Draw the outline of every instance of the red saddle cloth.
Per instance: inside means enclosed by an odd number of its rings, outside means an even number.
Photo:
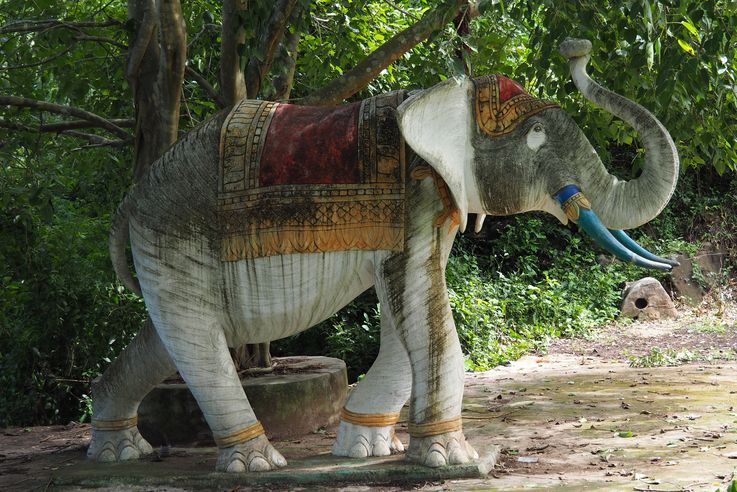
[[[283,254],[357,250],[402,250],[404,246],[404,198],[406,169],[405,146],[396,124],[395,109],[406,96],[406,92],[398,91],[344,106],[331,108],[310,107],[251,100],[243,100],[231,111],[222,128],[218,190],[218,216],[222,259],[228,261]]]

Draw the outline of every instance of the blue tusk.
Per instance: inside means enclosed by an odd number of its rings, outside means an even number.
[[[640,255],[624,246],[603,224],[598,217],[591,209],[590,203],[576,185],[566,185],[553,196],[558,200],[569,219],[575,222],[601,246],[606,250],[621,260],[627,262],[631,262],[642,267],[651,268],[668,271],[672,269],[671,262],[649,259]],[[645,250],[638,245],[639,249]],[[633,243],[635,242],[628,238]]]
[[[606,250],[621,260],[627,262],[631,262],[641,267],[652,268],[667,271],[671,270],[671,265],[647,259],[631,251],[621,244],[603,224],[595,213],[591,210],[585,209],[581,209],[577,224],[601,246]]]
[[[624,246],[642,257],[653,261],[667,264],[673,267],[681,266],[679,262],[674,260],[658,257],[641,246],[622,230],[615,230],[609,229],[613,236]]]

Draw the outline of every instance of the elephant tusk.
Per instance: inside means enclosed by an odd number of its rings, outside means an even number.
[[[653,261],[667,264],[673,267],[681,266],[679,262],[674,260],[659,257],[656,255],[650,252],[641,246],[622,230],[615,230],[609,229],[613,236],[624,246],[633,252],[645,258]]]
[[[474,232],[478,234],[481,230],[483,226],[484,221],[487,215],[485,214],[477,214],[475,223]]]
[[[596,242],[607,251],[623,261],[630,262],[642,267],[668,271],[672,268],[671,264],[646,258],[632,251],[618,241],[612,233],[603,224],[597,215],[591,210],[589,202],[577,186],[573,185],[567,185],[560,190],[555,195],[569,219],[575,222]]]

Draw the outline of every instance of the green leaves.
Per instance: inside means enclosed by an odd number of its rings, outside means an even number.
[[[691,55],[695,55],[695,51],[694,50],[690,45],[690,44],[683,40],[679,38],[677,41],[682,50]]]

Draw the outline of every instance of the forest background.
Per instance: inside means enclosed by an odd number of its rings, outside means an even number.
[[[46,0],[0,0],[0,408],[0,427],[85,420],[90,414],[89,385],[134,335],[147,316],[142,300],[124,289],[114,276],[106,247],[111,215],[129,187],[168,146],[187,131],[241,97],[283,100],[301,104],[340,104],[392,90],[423,88],[459,74],[502,73],[521,82],[533,95],[558,101],[577,121],[612,172],[625,179],[638,174],[642,155],[634,129],[584,101],[569,80],[567,64],[556,48],[566,36],[589,38],[595,43],[590,70],[597,81],[651,109],[671,132],[682,158],[682,174],[673,200],[660,217],[634,233],[634,237],[659,255],[693,254],[704,241],[725,248],[733,259],[737,249],[737,83],[737,4],[725,1],[554,1],[374,0],[192,0],[92,0],[65,2]],[[623,284],[651,273],[609,260],[573,226],[563,227],[544,213],[488,219],[481,234],[466,233],[456,241],[447,274],[450,296],[468,370],[483,370],[543,347],[550,337],[581,334],[616,317]],[[366,371],[378,351],[379,311],[375,296],[370,290],[341,312],[306,333],[271,344],[271,354],[325,354],[345,359],[353,381]]]

